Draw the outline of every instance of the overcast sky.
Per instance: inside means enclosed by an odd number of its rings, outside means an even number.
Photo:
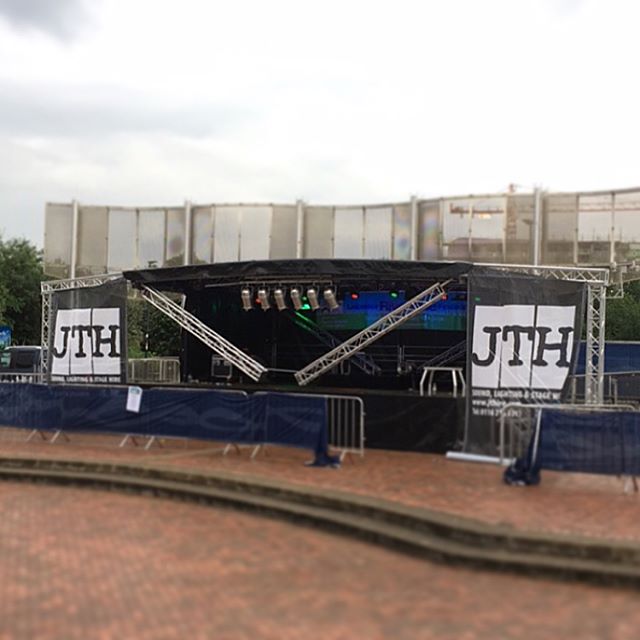
[[[77,200],[89,204],[182,204],[186,198],[199,203],[222,201],[293,201],[298,197],[314,203],[380,202],[406,199],[410,195],[439,196],[504,190],[509,183],[563,190],[635,186],[640,184],[639,4],[631,0],[334,0],[310,3],[303,0],[89,0],[0,0],[0,228],[6,237],[23,236],[42,246],[44,202]]]

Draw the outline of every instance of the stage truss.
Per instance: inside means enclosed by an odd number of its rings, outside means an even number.
[[[114,273],[112,274],[106,274],[68,279],[45,281],[41,282],[41,346],[43,351],[48,348],[52,321],[51,296],[54,292],[59,291],[78,289],[99,286],[108,282],[123,278],[123,273]],[[46,380],[46,375],[48,372],[48,357],[42,358],[41,367],[43,380]]]
[[[594,268],[500,264],[481,264],[482,267],[547,278],[585,283],[587,288],[586,358],[585,369],[585,404],[596,404],[603,402],[604,372],[605,321],[607,289],[610,283],[610,270],[606,268]],[[306,384],[343,360],[349,358],[382,335],[390,331],[408,318],[403,319],[401,314],[396,318],[388,318],[413,301],[409,301],[371,326],[295,374],[300,385]],[[48,346],[52,320],[51,295],[56,291],[94,287],[123,277],[122,272],[77,278],[41,282],[42,302],[42,319],[41,342],[43,349]],[[244,371],[254,379],[267,370],[223,338],[214,334],[240,353],[242,361],[251,372]],[[46,357],[42,363],[43,375],[47,373],[48,362]],[[161,296],[184,313],[188,313],[165,296]],[[413,314],[414,316],[429,305],[421,304]],[[206,325],[193,316],[188,315],[211,331]],[[429,289],[447,286],[439,283]],[[444,294],[443,290],[437,294],[439,300]],[[385,328],[376,325],[385,321]],[[251,360],[254,364],[244,362],[244,358]],[[428,297],[422,301],[432,303]],[[393,321],[400,318],[400,322]]]
[[[300,386],[304,386],[341,362],[351,357],[381,337],[440,300],[446,295],[446,288],[453,280],[448,280],[441,283],[436,283],[405,303],[381,318],[362,331],[347,340],[294,374],[296,380]]]
[[[505,264],[482,264],[492,269],[537,276],[545,278],[586,283],[587,287],[586,351],[585,372],[585,404],[599,404],[603,402],[604,392],[604,361],[606,306],[607,290],[610,280],[610,270],[606,268],[586,268],[576,267],[511,265]]]

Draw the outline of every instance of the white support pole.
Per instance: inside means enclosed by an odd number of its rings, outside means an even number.
[[[191,202],[187,200],[184,207],[185,211],[185,231],[184,252],[183,263],[185,266],[191,264],[192,246],[192,207]]]
[[[296,235],[296,258],[300,259],[304,257],[304,248],[303,244],[304,232],[304,201],[299,198],[296,202],[296,213],[297,217]]]
[[[540,186],[535,186],[534,191],[534,206],[532,230],[532,235],[533,251],[532,262],[534,266],[539,266],[541,258],[541,249],[540,245],[541,231],[542,203],[542,192]]]
[[[615,192],[612,192],[611,197],[611,214],[610,237],[610,249],[609,264],[613,266],[616,262],[615,242],[616,220],[616,196]]]
[[[418,231],[418,205],[417,196],[412,195],[410,201],[411,231],[411,260],[415,261],[418,260],[418,246],[419,242]]]
[[[70,278],[76,278],[78,248],[79,208],[77,200],[72,200],[72,228],[71,251]]]

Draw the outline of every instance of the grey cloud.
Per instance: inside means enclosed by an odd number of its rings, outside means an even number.
[[[17,27],[28,28],[33,28],[61,38],[69,37],[75,34],[88,15],[85,0],[0,0],[0,15]]]
[[[93,138],[107,135],[141,133],[159,133],[194,138],[230,133],[251,116],[247,108],[205,103],[186,106],[166,106],[160,97],[134,93],[130,91],[95,87],[80,90],[67,87],[41,87],[37,89],[13,85],[9,83],[0,83],[0,95],[4,96],[0,104],[0,132],[13,136]]]

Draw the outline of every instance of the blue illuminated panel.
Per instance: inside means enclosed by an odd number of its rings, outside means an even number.
[[[348,294],[343,297],[339,309],[332,311],[322,307],[317,313],[316,321],[319,326],[329,331],[360,331],[401,305],[407,300],[406,293],[402,291],[395,292],[385,291],[357,292],[357,298],[354,299]],[[411,330],[433,330],[464,331],[466,327],[466,319],[467,305],[465,292],[453,292],[448,295],[446,300],[442,300],[432,306],[427,310],[401,325],[398,329]]]

